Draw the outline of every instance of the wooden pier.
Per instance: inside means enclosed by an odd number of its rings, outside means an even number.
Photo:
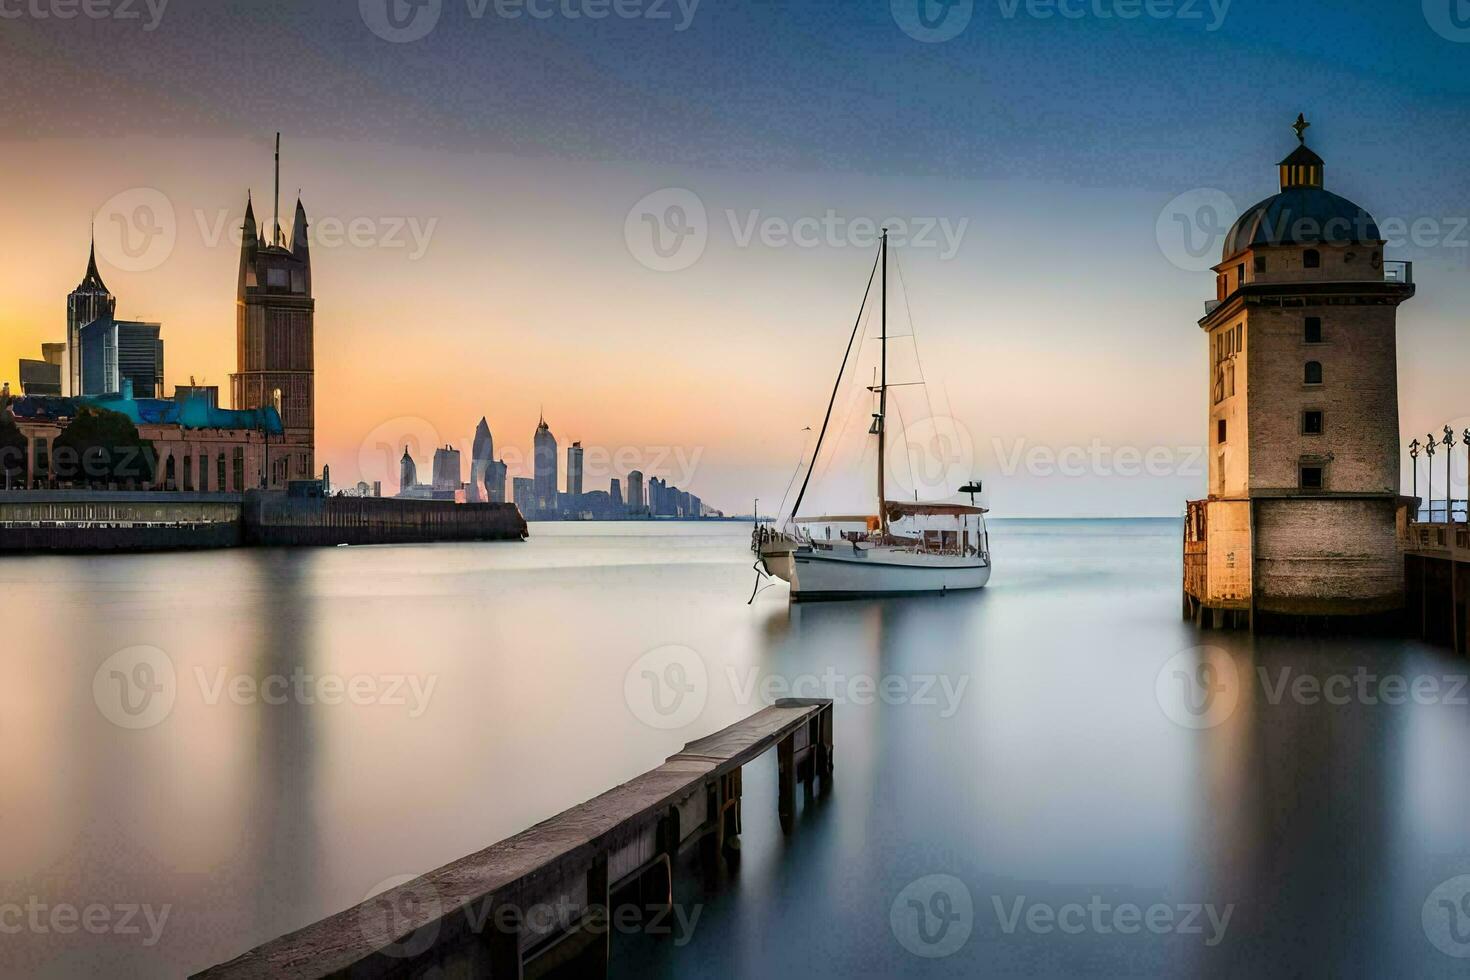
[[[742,767],[774,746],[778,755],[778,811],[783,830],[790,832],[796,813],[796,785],[801,782],[810,794],[818,777],[827,786],[833,769],[832,702],[826,699],[784,699],[725,729],[688,745],[657,768],[508,839],[196,975],[209,980],[254,980],[260,978],[415,978],[428,976],[518,978],[568,970],[578,976],[605,976],[608,967],[611,925],[652,906],[673,908],[673,877],[681,852],[698,847],[708,867],[737,849],[741,823]],[[635,891],[637,901],[615,902],[614,895]]]
[[[1409,525],[1406,554],[1406,624],[1409,634],[1425,641],[1453,648],[1460,654],[1470,653],[1470,525],[1459,523],[1414,523]]]

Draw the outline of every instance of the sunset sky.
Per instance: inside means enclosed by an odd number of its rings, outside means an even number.
[[[1304,111],[1331,190],[1363,204],[1393,238],[1388,257],[1414,261],[1419,295],[1399,311],[1403,438],[1470,416],[1464,312],[1470,305],[1470,35],[1445,2],[1109,1],[958,3],[955,36],[940,40],[912,18],[914,0],[763,3],[626,0],[604,19],[596,0],[519,4],[432,0],[385,21],[385,2],[97,2],[108,17],[59,19],[59,0],[0,0],[4,191],[0,196],[0,380],[17,381],[16,361],[64,337],[65,297],[85,271],[89,221],[96,212],[99,262],[122,316],[162,321],[169,389],[192,378],[227,389],[233,367],[238,230],[249,188],[262,221],[270,220],[272,136],[283,131],[283,212],[301,195],[314,228],[318,455],[338,483],[395,478],[402,444],[453,443],[465,450],[482,414],[518,475],[541,410],[557,436],[623,462],[587,476],[592,490],[633,464],[732,512],[775,505],[822,411],[873,260],[872,228],[885,221],[919,236],[895,245],[907,288],[891,293],[891,329],[916,328],[929,399],[911,388],[899,397],[905,426],[918,433],[932,411],[963,431],[953,476],[983,478],[996,516],[1173,515],[1205,485],[1206,341],[1195,324],[1215,287],[1208,265],[1236,212],[1276,191],[1275,163],[1296,145],[1289,124]],[[859,467],[874,346],[869,343],[836,414],[843,452],[814,501],[855,506],[869,486]],[[892,381],[918,377],[909,341],[895,342]],[[140,253],[136,237],[141,214],[158,233]],[[1059,473],[1048,458],[1084,461]]]

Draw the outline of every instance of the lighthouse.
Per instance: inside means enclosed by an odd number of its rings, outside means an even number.
[[[1295,126],[1298,145],[1278,166],[1280,191],[1245,211],[1227,234],[1216,274],[1216,293],[1198,324],[1206,336],[1208,403],[1208,497],[1188,504],[1185,537],[1185,613],[1209,626],[1260,626],[1278,622],[1385,618],[1397,613],[1404,601],[1404,556],[1398,527],[1408,503],[1399,493],[1396,337],[1398,306],[1415,294],[1411,264],[1386,260],[1384,238],[1368,210],[1325,189],[1325,161],[1307,145],[1308,121],[1300,115]]]

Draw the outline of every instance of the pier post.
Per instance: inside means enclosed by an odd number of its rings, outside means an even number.
[[[520,980],[523,975],[523,961],[520,930],[521,912],[516,906],[506,905],[496,908],[490,919],[485,940],[485,956],[488,961],[488,975],[501,980]]]
[[[791,831],[795,813],[795,785],[796,781],[795,744],[796,732],[780,740],[777,747],[778,763],[778,811],[782,830],[787,833]]]
[[[587,873],[586,886],[586,913],[582,927],[589,937],[589,941],[577,965],[579,977],[606,977],[609,968],[611,920],[610,906],[609,853],[604,849],[596,855]]]
[[[819,713],[819,755],[817,761],[817,766],[821,779],[823,791],[830,790],[834,769],[834,747],[833,712],[830,706]]]

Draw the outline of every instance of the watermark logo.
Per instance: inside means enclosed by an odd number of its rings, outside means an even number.
[[[1423,10],[1425,18],[1432,29],[1447,40],[1458,43],[1470,43],[1470,0],[1423,0]]]
[[[158,268],[171,256],[177,241],[177,222],[173,204],[166,195],[154,188],[138,187],[119,192],[102,204],[95,216],[96,245],[103,259],[124,272],[145,272]]]
[[[960,421],[948,416],[933,416],[903,424],[898,432],[890,432],[887,466],[890,483],[897,488],[906,499],[946,499],[974,476],[975,446],[968,428]]]
[[[1031,444],[1024,438],[1012,439],[1009,444],[999,437],[992,439],[992,449],[1000,472],[1008,478],[1023,472],[1032,477],[1049,478],[1054,477],[1075,478],[1092,477],[1132,479],[1142,477],[1160,478],[1175,476],[1196,478],[1206,474],[1204,446],[1114,446],[1094,437],[1087,445],[1074,444],[1062,446]]]
[[[437,889],[427,881],[405,874],[388,878],[372,887],[358,911],[359,926],[364,937],[385,955],[395,958],[414,958],[428,951],[437,938],[443,908]],[[420,927],[404,934],[417,923]]]
[[[1447,956],[1458,958],[1470,958],[1470,875],[1460,875],[1441,883],[1430,894],[1422,907],[1422,923],[1425,934],[1433,945]]]
[[[1175,266],[1189,272],[1206,272],[1219,263],[1225,239],[1240,212],[1228,194],[1216,188],[1198,188],[1175,197],[1161,210],[1156,223],[1156,240],[1163,255]]]
[[[974,0],[891,0],[890,9],[895,23],[911,38],[924,43],[939,43],[953,39],[963,32],[970,24],[974,11]]]
[[[1180,726],[1192,729],[1208,729],[1222,724],[1233,715],[1240,698],[1241,684],[1237,668],[1227,652],[1217,647],[1194,647],[1176,653],[1165,663],[1156,676],[1156,698],[1166,716]]]
[[[372,33],[387,42],[398,44],[415,42],[424,38],[437,26],[442,13],[443,0],[359,0],[359,12],[364,23]]]
[[[910,883],[894,898],[890,910],[890,926],[894,936],[905,949],[917,956],[930,959],[947,957],[960,950],[970,938],[974,924],[974,908],[972,895],[967,885],[959,878],[946,874],[930,874]]]
[[[691,648],[679,645],[667,645],[650,650],[635,661],[626,672],[624,690],[626,703],[634,716],[651,727],[659,729],[677,729],[685,727],[699,718],[705,708],[709,691],[708,670],[703,658]]]
[[[150,728],[159,724],[171,713],[177,695],[177,679],[173,661],[164,651],[152,646],[136,646],[121,650],[109,656],[95,672],[93,680],[93,695],[98,708],[106,719],[121,728],[137,730]]]
[[[661,272],[676,272],[691,268],[703,255],[709,239],[708,215],[703,201],[693,191],[683,188],[665,188],[645,196],[630,209],[626,218],[624,232],[626,245],[635,259],[649,269]]]

